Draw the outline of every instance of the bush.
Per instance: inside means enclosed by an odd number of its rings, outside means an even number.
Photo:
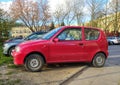
[[[4,56],[2,52],[3,52],[2,45],[0,42],[0,66],[4,64],[12,64],[13,62],[13,61],[12,57],[8,57]]]
[[[0,44],[4,44],[2,43],[4,42],[9,38],[0,38]]]

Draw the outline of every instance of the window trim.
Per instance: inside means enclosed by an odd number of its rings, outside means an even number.
[[[92,28],[84,28],[84,40],[87,41],[95,41],[99,39],[101,32],[100,34],[100,30]],[[96,39],[92,39],[88,40],[86,39],[85,30],[85,29],[94,30],[94,31],[98,31],[99,33],[98,37]]]

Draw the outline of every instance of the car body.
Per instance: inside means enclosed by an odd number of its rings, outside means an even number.
[[[22,37],[14,37],[16,38],[11,38],[5,41],[4,43],[8,43],[16,40],[20,40],[24,38]]]
[[[108,55],[108,45],[106,37],[103,31],[99,29],[95,28],[88,27],[72,26],[64,26],[52,30],[44,35],[41,40],[36,40],[27,42],[27,41],[20,44],[12,51],[12,55],[14,59],[14,64],[17,65],[24,65],[27,70],[32,71],[40,71],[45,63],[47,64],[54,63],[60,63],[79,62],[88,62],[92,63],[93,66],[97,67],[101,67],[103,66]]]
[[[113,37],[107,37],[107,40],[109,45],[120,44],[120,38],[115,36],[111,36]]]
[[[20,43],[28,40],[33,40],[39,38],[45,34],[47,32],[43,32],[39,31],[41,32],[35,32],[31,34],[25,38],[24,39],[20,38],[15,38],[11,39],[8,41],[4,42],[3,49],[3,54],[9,56],[11,56],[11,53],[12,51],[15,47],[16,46]]]

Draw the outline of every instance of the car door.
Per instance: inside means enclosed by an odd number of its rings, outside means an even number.
[[[84,56],[84,50],[83,50],[84,48],[82,38],[82,28],[66,28],[68,29],[64,29],[58,36],[55,37],[59,40],[56,42],[53,41],[51,45],[50,46],[50,55],[49,60],[52,62],[69,62],[74,61],[72,62],[78,61],[82,61],[82,57]]]
[[[84,30],[85,34],[84,32],[85,35],[84,40],[85,38],[84,43],[84,54],[85,52],[84,57],[85,59],[83,60],[90,61],[95,54],[99,49],[98,42],[100,43],[98,40],[98,39],[100,35],[100,34],[99,30],[96,29],[86,28]],[[101,41],[101,43],[102,43],[102,42]]]

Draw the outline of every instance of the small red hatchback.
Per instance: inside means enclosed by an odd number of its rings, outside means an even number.
[[[78,62],[88,62],[92,63],[92,65],[96,67],[100,67],[104,66],[106,58],[107,58],[108,54],[108,43],[105,35],[103,31],[99,29],[87,27],[73,26],[65,26],[61,27],[54,29],[43,36],[42,39],[30,41],[27,41],[20,44],[12,51],[12,55],[14,59],[14,64],[17,65],[24,65],[27,70],[32,71],[40,71],[44,64],[55,63],[59,63]]]

